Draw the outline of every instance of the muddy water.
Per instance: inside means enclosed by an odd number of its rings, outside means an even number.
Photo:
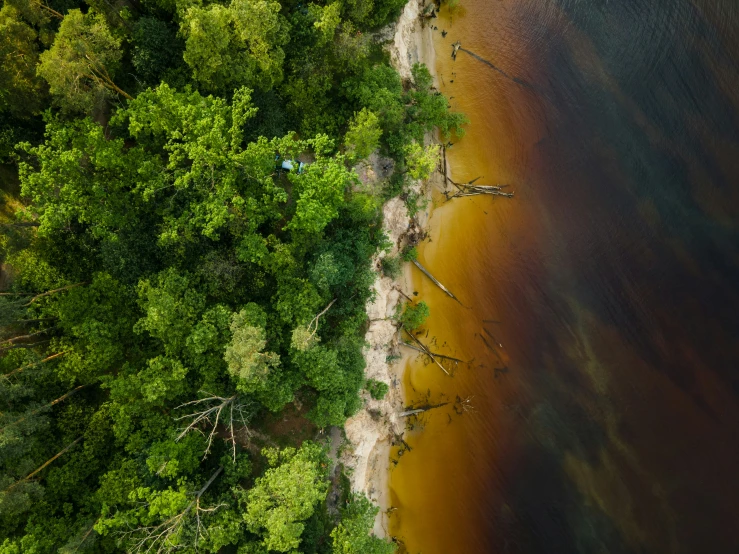
[[[466,136],[448,151],[456,181],[482,176],[481,183],[510,183],[516,199],[478,197],[437,204],[420,260],[462,301],[457,305],[417,273],[414,288],[432,307],[426,340],[436,351],[465,360],[451,378],[419,359],[407,370],[408,403],[433,403],[471,397],[476,412],[459,414],[450,405],[427,413],[406,436],[411,448],[393,470],[391,532],[413,553],[739,552],[739,196],[739,5],[733,0],[627,0],[465,0],[463,9],[437,20],[436,49],[441,88],[472,121]],[[448,54],[457,39],[464,49],[453,63]]]

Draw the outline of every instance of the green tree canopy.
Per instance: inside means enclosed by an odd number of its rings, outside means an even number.
[[[367,157],[378,147],[382,132],[378,116],[366,108],[363,108],[360,112],[356,113],[350,124],[349,129],[345,136],[345,141],[348,153],[353,157],[359,159],[363,159]]]
[[[440,147],[436,144],[434,144],[424,147],[414,141],[405,147],[407,172],[414,179],[427,180],[435,170],[438,164]]]
[[[132,98],[112,81],[122,56],[121,40],[113,36],[103,16],[91,12],[84,14],[78,10],[70,10],[62,21],[52,47],[40,55],[38,74],[48,82],[50,91],[64,111],[88,113],[102,102],[117,94],[129,99]]]
[[[379,510],[363,495],[352,495],[343,509],[341,515],[341,522],[331,533],[332,541],[332,554],[391,554],[396,550],[394,545],[373,535],[374,520]]]
[[[43,82],[36,74],[36,66],[38,62],[40,46],[36,30],[24,21],[18,9],[6,3],[0,10],[0,113],[7,111],[15,117],[23,118],[39,112],[45,99],[45,87]]]
[[[317,504],[325,499],[328,489],[325,479],[327,463],[322,449],[314,443],[306,442],[299,449],[287,448],[280,451],[276,449],[268,449],[263,452],[272,467],[266,471],[264,475],[256,480],[253,488],[247,492],[244,519],[249,530],[262,536],[264,546],[269,550],[280,552],[288,552],[298,548],[305,521],[312,515]]]
[[[423,300],[414,305],[408,302],[402,307],[402,312],[400,313],[399,320],[403,327],[409,331],[414,331],[424,324],[430,313],[429,307]]]
[[[286,551],[313,554],[390,551],[393,547],[370,535],[374,513],[368,502],[339,493],[340,515],[327,506],[329,462],[319,447],[303,438],[321,438],[315,427],[339,426],[360,408],[366,383],[362,354],[373,281],[372,259],[383,244],[381,200],[431,170],[433,152],[420,148],[430,131],[456,132],[463,121],[434,88],[430,73],[419,65],[404,83],[372,37],[401,9],[404,0],[351,0],[299,3],[276,0],[143,0],[139,2],[5,0],[0,13],[0,153],[7,190],[0,247],[4,287],[0,300],[0,538],[1,553],[234,552],[250,554]],[[383,195],[362,193],[351,166],[377,149],[394,158],[395,174]],[[20,198],[12,198],[15,169],[20,181]],[[283,445],[260,454],[255,445]]]
[[[263,388],[269,377],[270,369],[279,365],[279,355],[273,352],[263,352],[267,344],[265,327],[266,323],[266,315],[257,304],[251,303],[232,317],[231,325],[232,339],[226,348],[224,356],[229,372],[238,379],[237,387],[241,390],[247,392],[254,392]]]
[[[287,43],[290,25],[280,13],[281,3],[270,0],[232,0],[228,6],[213,4],[205,6],[191,6],[182,14],[181,32],[186,41],[184,60],[191,67],[195,80],[209,90],[222,90],[241,85],[269,89],[282,80],[282,65],[285,55],[282,47]]]

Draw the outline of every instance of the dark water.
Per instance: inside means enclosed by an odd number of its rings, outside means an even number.
[[[522,90],[522,108],[540,122],[541,138],[532,148],[522,177],[529,200],[536,196],[539,224],[536,288],[508,287],[513,320],[520,320],[530,348],[519,358],[520,372],[528,372],[525,437],[518,436],[501,494],[504,501],[494,508],[490,526],[502,552],[739,552],[739,109],[739,1],[694,3],[683,0],[549,1],[519,2],[512,17],[528,55],[521,73],[536,91]]]
[[[493,317],[503,322],[498,331],[511,372],[500,380],[477,373],[465,384],[482,396],[483,412],[465,423],[467,435],[483,436],[486,446],[471,447],[464,464],[477,486],[461,505],[472,518],[482,514],[475,538],[454,536],[458,515],[451,510],[443,515],[451,525],[437,532],[460,542],[459,552],[543,553],[739,553],[739,0],[470,0],[455,18],[448,40],[460,39],[474,56],[461,52],[455,65],[445,62],[445,92],[473,117],[469,136],[459,144],[468,150],[455,159],[460,179],[486,174],[516,185],[515,205],[477,203],[487,219],[489,243],[470,274],[457,280],[437,262],[444,283],[466,283],[477,318]],[[433,539],[409,538],[409,551],[438,552]],[[455,70],[455,86],[447,83]]]

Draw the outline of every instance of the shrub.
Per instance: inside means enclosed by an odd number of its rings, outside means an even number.
[[[392,279],[396,279],[400,276],[402,267],[400,258],[396,256],[385,256],[381,261],[381,267],[383,275]]]
[[[365,387],[368,391],[373,399],[378,400],[383,399],[386,395],[389,389],[388,385],[386,383],[372,379],[368,379],[366,382]]]
[[[430,313],[429,307],[425,302],[421,301],[415,306],[408,302],[405,303],[402,313],[398,319],[401,325],[408,331],[414,331],[424,324]]]
[[[418,249],[414,246],[412,247],[407,247],[404,251],[402,255],[402,259],[407,262],[410,262],[418,259]]]

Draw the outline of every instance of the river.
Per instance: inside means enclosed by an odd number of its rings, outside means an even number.
[[[480,197],[435,201],[429,240],[421,248],[420,261],[462,301],[456,304],[418,273],[413,286],[432,311],[423,339],[437,351],[463,360],[451,378],[421,358],[408,365],[406,381],[407,403],[453,403],[426,413],[405,436],[410,447],[391,472],[391,532],[411,554],[544,553],[739,553],[739,54],[739,2],[733,0],[462,0],[462,7],[433,21],[440,88],[471,120],[467,133],[447,153],[455,180],[510,184],[515,199]],[[458,413],[452,407],[455,398],[469,399],[475,411]],[[463,48],[452,62],[450,45],[459,39]]]

